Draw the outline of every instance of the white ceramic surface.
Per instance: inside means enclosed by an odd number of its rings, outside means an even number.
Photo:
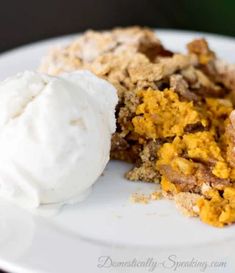
[[[103,175],[95,185],[92,194],[83,202],[75,205],[65,206],[59,214],[49,217],[44,217],[36,215],[0,200],[0,267],[13,272],[43,272],[47,273],[100,272],[151,272],[151,267],[147,264],[139,266],[134,263],[130,267],[122,263],[126,261],[146,261],[150,259],[157,262],[156,268],[152,272],[203,272],[203,268],[197,265],[173,267],[178,262],[195,260],[199,262],[206,261],[208,265],[204,272],[234,272],[235,244],[235,226],[219,230],[208,226],[195,219],[184,218],[177,210],[172,202],[165,200],[156,201],[147,205],[133,204],[129,201],[130,194],[137,192],[142,193],[153,191],[158,186],[150,184],[128,182],[122,175],[131,166],[121,162],[110,162]],[[42,56],[47,52],[48,48],[55,44],[65,44],[74,37],[72,36],[50,40],[27,46],[11,51],[0,56],[0,80],[26,69],[36,69]],[[199,33],[164,31],[159,30],[158,34],[163,42],[168,48],[179,51],[183,51],[186,43],[196,37],[205,36],[219,56],[230,62],[235,62],[235,39]],[[209,266],[210,261],[226,261],[226,266],[214,268]],[[170,260],[172,254],[175,258]]]

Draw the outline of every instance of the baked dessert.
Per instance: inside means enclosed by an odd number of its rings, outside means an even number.
[[[130,27],[101,32],[89,31],[63,48],[54,48],[43,60],[39,70],[54,75],[79,69],[88,69],[97,75],[110,81],[118,90],[119,102],[116,109],[117,129],[112,138],[111,158],[133,163],[133,167],[126,175],[127,179],[156,183],[160,183],[164,195],[175,200],[176,204],[188,216],[199,216],[203,222],[214,226],[221,227],[235,222],[235,113],[234,109],[235,97],[235,66],[226,63],[218,59],[213,51],[209,47],[205,39],[198,39],[191,42],[187,45],[187,54],[174,53],[165,48],[152,30],[138,27]]]

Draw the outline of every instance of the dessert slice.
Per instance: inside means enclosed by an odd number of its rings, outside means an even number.
[[[175,199],[177,205],[187,215],[198,216],[206,223],[219,227],[235,222],[235,118],[234,105],[235,83],[235,67],[218,60],[215,53],[211,51],[205,39],[197,39],[187,45],[188,54],[173,53],[164,47],[151,29],[136,27],[131,27],[101,32],[89,31],[72,42],[66,47],[53,49],[43,60],[40,70],[53,75],[84,68],[111,82],[118,90],[119,102],[116,109],[117,129],[112,138],[111,158],[132,162],[134,167],[125,175],[130,180],[140,180],[146,182],[160,183],[165,196]]]

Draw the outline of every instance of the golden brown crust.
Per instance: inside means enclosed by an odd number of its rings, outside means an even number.
[[[133,54],[139,50],[143,52],[149,47],[153,50],[155,46],[158,53],[158,47],[162,48],[160,41],[158,40],[153,32],[147,28],[133,27],[127,28],[117,28],[111,31],[96,32],[91,30],[86,32],[85,34],[77,38],[66,47],[53,49],[42,62],[40,70],[42,71],[46,71],[50,74],[58,74],[64,71],[69,71],[77,69],[81,67],[86,63],[91,63],[98,57],[111,53],[117,55],[123,52],[128,52]]]

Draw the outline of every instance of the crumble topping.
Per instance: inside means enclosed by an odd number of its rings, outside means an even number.
[[[118,90],[119,102],[116,109],[117,129],[112,138],[111,158],[127,161],[133,163],[133,168],[126,175],[127,180],[160,183],[162,188],[162,195],[175,200],[177,206],[188,216],[199,216],[202,221],[211,225],[219,227],[235,222],[235,194],[235,113],[234,109],[235,99],[235,65],[231,65],[217,59],[216,55],[209,47],[205,39],[197,39],[187,44],[188,54],[175,53],[165,49],[153,31],[147,28],[131,27],[101,32],[89,31],[72,42],[66,47],[53,49],[44,59],[40,68],[42,72],[56,75],[66,71],[71,71],[79,69],[87,69],[112,83]],[[139,202],[147,203],[150,197],[134,195],[131,199]]]
[[[199,200],[200,196],[201,195],[197,194],[186,192],[180,192],[174,196],[174,199],[176,206],[185,216],[190,217],[194,217],[198,216],[198,212],[197,201]]]

